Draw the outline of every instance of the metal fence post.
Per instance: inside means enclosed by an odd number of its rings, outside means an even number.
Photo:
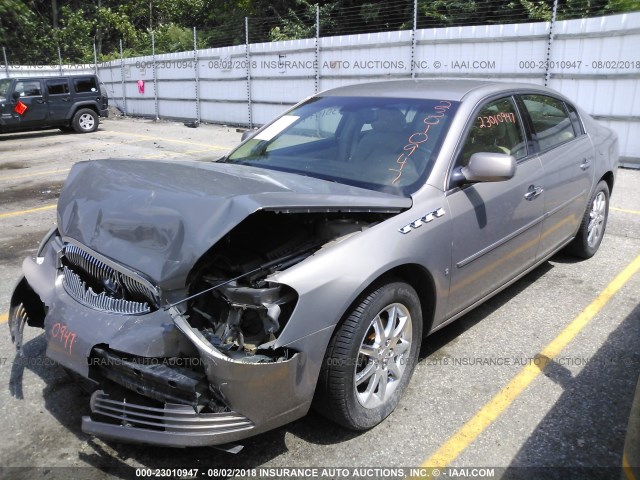
[[[415,72],[415,57],[417,41],[416,36],[417,24],[418,4],[418,0],[414,0],[413,17],[413,25],[411,37],[412,38],[411,43],[411,55],[410,59],[411,65],[410,63],[411,78],[414,79],[416,75]]]
[[[250,54],[249,39],[249,18],[245,16],[245,53],[246,71],[247,91],[248,113],[248,118],[249,128],[253,128],[252,107],[251,82]]]
[[[155,113],[155,119],[159,121],[159,115],[158,94],[158,88],[156,63],[155,50],[155,37],[154,32],[151,32],[152,50],[153,74],[154,93]]]
[[[57,49],[59,64],[59,74],[61,75],[63,74],[62,65],[62,60],[60,47],[58,45]]]
[[[123,52],[123,43],[121,38],[120,41],[120,48],[121,70],[121,74],[122,92],[123,112],[125,116],[127,115],[126,100],[126,93],[125,76],[125,72]]]
[[[549,33],[547,47],[545,67],[544,86],[548,86],[548,83],[551,75],[550,70],[551,53],[552,49],[552,45],[554,38],[553,30],[555,25],[558,5],[558,0],[554,0],[551,21],[550,19]]]
[[[199,73],[198,57],[197,38],[197,34],[196,27],[193,27],[194,54],[194,63],[195,85],[195,95],[196,117],[196,121],[198,124],[201,122],[200,107],[200,96]]]
[[[10,77],[8,59],[7,60],[6,50],[4,46],[2,48],[4,60],[5,67],[7,79],[8,78]]]
[[[94,63],[94,69],[95,75],[98,75],[97,56],[97,53],[96,44],[94,40],[93,45]]]
[[[316,95],[319,91],[320,85],[320,11],[319,6],[320,5],[316,4],[316,28],[315,51],[315,91]]]

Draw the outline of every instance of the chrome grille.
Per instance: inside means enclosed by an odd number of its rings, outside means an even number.
[[[71,265],[81,268],[95,280],[100,281],[105,278],[108,278],[115,283],[118,279],[118,275],[115,270],[93,256],[76,246],[71,244],[67,244],[64,250],[64,254]]]
[[[150,308],[147,302],[139,302],[116,298],[109,296],[104,292],[96,293],[74,272],[64,265],[63,270],[63,284],[65,291],[77,301],[84,305],[104,312],[131,315],[136,315],[150,312]]]
[[[159,429],[179,433],[196,433],[200,435],[228,433],[252,428],[254,424],[247,418],[235,412],[213,413],[196,413],[193,407],[184,405],[172,404],[165,404],[164,408],[159,408],[136,404],[126,401],[120,401],[112,399],[102,391],[98,390],[92,394],[90,405],[93,413],[108,417],[113,419],[123,426],[136,427],[146,429]]]
[[[158,297],[157,291],[152,285],[141,278],[136,278],[133,273],[125,271],[125,268],[115,268],[93,254],[74,244],[68,243],[64,249],[64,255],[68,262],[71,268],[76,274],[84,272],[90,277],[89,281],[103,286],[105,280],[109,280],[115,285],[123,287],[132,298],[132,300],[146,302],[150,304],[156,304]],[[78,268],[83,272],[77,272]]]

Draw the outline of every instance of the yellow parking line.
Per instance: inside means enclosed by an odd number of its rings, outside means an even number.
[[[61,173],[65,173],[64,174],[68,173],[70,169],[68,168],[66,169],[62,169],[48,170],[19,175],[11,176],[0,176],[0,181],[17,179],[29,177],[43,175]]]
[[[122,135],[127,135],[149,140],[153,140],[166,142],[183,144],[207,147],[211,149],[223,150],[227,151],[231,149],[231,147],[225,147],[209,144],[200,143],[182,140],[170,139],[165,138],[133,133],[127,132],[114,131],[110,131],[110,133],[116,133]]]
[[[610,207],[611,210],[627,213],[640,215],[640,211],[636,210],[625,209],[614,207]]]
[[[544,369],[546,365],[563,350],[589,322],[632,277],[640,268],[640,254],[621,272],[614,279],[563,331],[536,356],[537,361],[527,365],[501,390],[488,402],[481,409],[422,464],[422,468],[443,468],[449,465],[485,430],[494,422],[533,381]]]
[[[51,205],[29,209],[19,211],[3,213],[0,214],[0,219],[9,217],[18,216],[24,214],[28,214],[36,212],[48,210],[52,209],[56,207],[56,203]]]
[[[633,471],[633,467],[629,464],[626,452],[623,452],[622,464],[623,468],[623,472],[627,480],[636,480],[636,477]]]
[[[4,313],[0,315],[0,324],[4,323],[8,321],[8,313]]]

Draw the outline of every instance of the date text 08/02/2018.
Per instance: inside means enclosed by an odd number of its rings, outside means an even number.
[[[518,69],[535,70],[555,69],[568,70],[578,70],[582,68],[601,69],[623,69],[627,70],[634,69],[640,69],[640,60],[594,60],[590,62],[585,62],[581,60],[520,60],[518,63]]]

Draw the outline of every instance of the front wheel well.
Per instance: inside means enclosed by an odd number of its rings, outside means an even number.
[[[430,332],[434,318],[436,302],[436,291],[434,282],[432,277],[428,270],[421,266],[416,264],[405,264],[393,268],[380,276],[364,288],[362,292],[368,292],[374,289],[379,285],[391,282],[395,280],[400,280],[408,284],[414,288],[419,298],[423,321],[423,336],[425,336]],[[351,311],[354,305],[358,303],[360,295],[347,310],[347,313]]]
[[[600,180],[604,180],[607,184],[609,188],[609,194],[611,194],[613,190],[614,182],[614,177],[613,172],[609,171],[604,174]]]
[[[10,310],[13,311],[22,305],[27,315],[26,317],[28,326],[44,328],[44,319],[46,315],[46,308],[39,296],[32,288],[24,277],[23,277],[16,287],[12,295],[10,303]]]

